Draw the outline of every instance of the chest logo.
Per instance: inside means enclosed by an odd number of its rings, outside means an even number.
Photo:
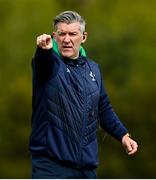
[[[70,73],[69,67],[68,69],[67,67],[66,72]]]
[[[90,74],[89,74],[92,79],[92,81],[96,81],[95,77],[95,73],[94,75],[92,71],[90,71]]]

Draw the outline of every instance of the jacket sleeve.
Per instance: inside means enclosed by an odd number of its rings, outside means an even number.
[[[114,111],[110,103],[109,98],[104,88],[104,86],[102,80],[101,81],[100,93],[99,108],[99,118],[101,127],[108,133],[116,139],[120,141],[121,142],[123,136],[128,132],[127,130],[122,123]]]
[[[47,79],[49,75],[52,71],[53,62],[52,57],[52,49],[46,50],[42,49],[38,47],[37,48],[35,54],[32,61],[33,72],[34,72],[37,79],[37,80],[42,82]]]

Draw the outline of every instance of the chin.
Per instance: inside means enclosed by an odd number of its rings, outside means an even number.
[[[73,58],[74,57],[73,54],[63,53],[62,52],[62,56],[68,58]]]

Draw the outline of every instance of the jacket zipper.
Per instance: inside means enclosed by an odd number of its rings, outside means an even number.
[[[80,75],[83,82],[84,90],[83,97],[84,95],[84,112],[83,116],[82,129],[82,134],[80,140],[80,150],[78,156],[78,167],[81,163],[82,153],[82,149],[84,145],[84,135],[86,124],[86,111],[87,107],[86,109],[87,100],[86,85],[85,81],[86,77],[86,64],[85,67],[84,78],[81,72],[79,71],[78,71]],[[78,69],[78,66],[77,67]]]

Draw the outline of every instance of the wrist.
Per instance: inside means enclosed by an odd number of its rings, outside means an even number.
[[[131,135],[128,133],[127,133],[122,137],[122,141],[120,142],[124,143],[125,139],[130,138],[131,138]]]
[[[131,138],[131,134],[127,133],[122,137],[126,136]]]

